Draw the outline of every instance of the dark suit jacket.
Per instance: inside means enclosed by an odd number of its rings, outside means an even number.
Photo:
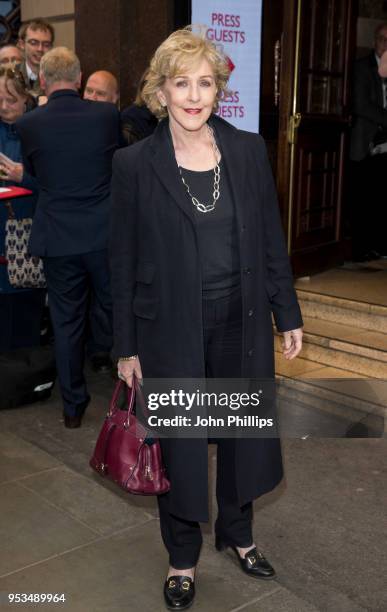
[[[39,198],[31,232],[30,253],[41,256],[58,256],[85,253],[106,248],[108,231],[112,158],[120,139],[120,123],[119,112],[113,104],[84,101],[74,90],[60,90],[51,95],[47,104],[25,115],[17,121],[16,125],[21,141],[24,162],[27,170],[36,177],[39,185]]]
[[[387,130],[387,110],[383,108],[383,95],[382,80],[378,73],[378,67],[374,51],[369,55],[355,61],[353,79],[352,108],[354,123],[351,136],[350,158],[355,161],[359,161],[363,159],[368,155],[370,145],[379,129]]]
[[[113,164],[111,234],[110,246],[115,352],[116,357],[139,354],[144,378],[199,378],[205,375],[203,342],[201,265],[194,216],[186,205],[187,194],[181,180],[170,136],[168,121],[164,120],[158,126],[152,136],[116,153]],[[272,311],[279,331],[300,328],[302,322],[283,234],[272,173],[262,137],[239,130],[214,115],[210,120],[215,133],[235,202],[243,305],[243,349],[242,364],[236,364],[236,370],[246,377],[269,378],[274,376],[273,334],[271,316]],[[173,485],[171,491],[171,512],[190,520],[208,520],[207,494],[207,440],[162,440],[163,453]],[[274,487],[282,476],[281,456],[278,439],[247,440],[237,440],[236,466],[240,506]]]

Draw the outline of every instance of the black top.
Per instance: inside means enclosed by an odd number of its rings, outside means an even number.
[[[216,203],[214,210],[206,213],[199,212],[192,202],[191,198],[187,192],[186,205],[193,210],[196,223],[202,271],[202,282],[203,298],[212,299],[226,296],[232,293],[240,283],[240,269],[237,235],[236,218],[233,200],[227,178],[223,161],[220,161],[220,196]],[[191,194],[204,204],[208,205],[213,203],[214,170],[204,171],[194,171],[181,168],[183,176],[190,189]]]

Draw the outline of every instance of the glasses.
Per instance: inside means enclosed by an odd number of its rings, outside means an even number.
[[[50,41],[40,41],[36,39],[29,39],[25,41],[31,46],[35,48],[37,48],[41,46],[42,48],[47,50],[51,49],[52,45],[52,42]]]

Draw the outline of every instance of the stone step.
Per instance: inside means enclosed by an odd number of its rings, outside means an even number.
[[[304,330],[302,358],[320,364],[351,371],[360,376],[383,379],[387,379],[387,334],[373,331],[359,330],[354,326],[319,320],[315,318],[304,316]],[[281,352],[281,339],[277,333],[276,342],[276,351]]]
[[[383,333],[387,333],[387,306],[380,304],[372,304],[360,301],[328,295],[297,288],[297,293],[301,309],[304,317],[315,318],[323,321],[327,321],[349,325],[359,328]]]
[[[280,409],[283,405],[283,411],[287,410],[289,424],[286,428],[284,434],[293,430],[302,433],[302,428],[307,434],[327,436],[343,435],[343,431],[353,432],[351,437],[377,437],[387,432],[387,381],[371,379],[297,379],[279,376],[277,391]],[[291,421],[292,415],[296,421],[292,426]],[[334,418],[329,423],[328,415]]]

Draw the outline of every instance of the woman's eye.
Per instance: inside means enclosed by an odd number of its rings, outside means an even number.
[[[177,87],[182,87],[186,86],[187,82],[186,84],[186,81],[177,81],[176,84]]]
[[[201,86],[208,87],[209,87],[213,84],[211,82],[207,80],[203,80],[202,82],[201,80]]]

